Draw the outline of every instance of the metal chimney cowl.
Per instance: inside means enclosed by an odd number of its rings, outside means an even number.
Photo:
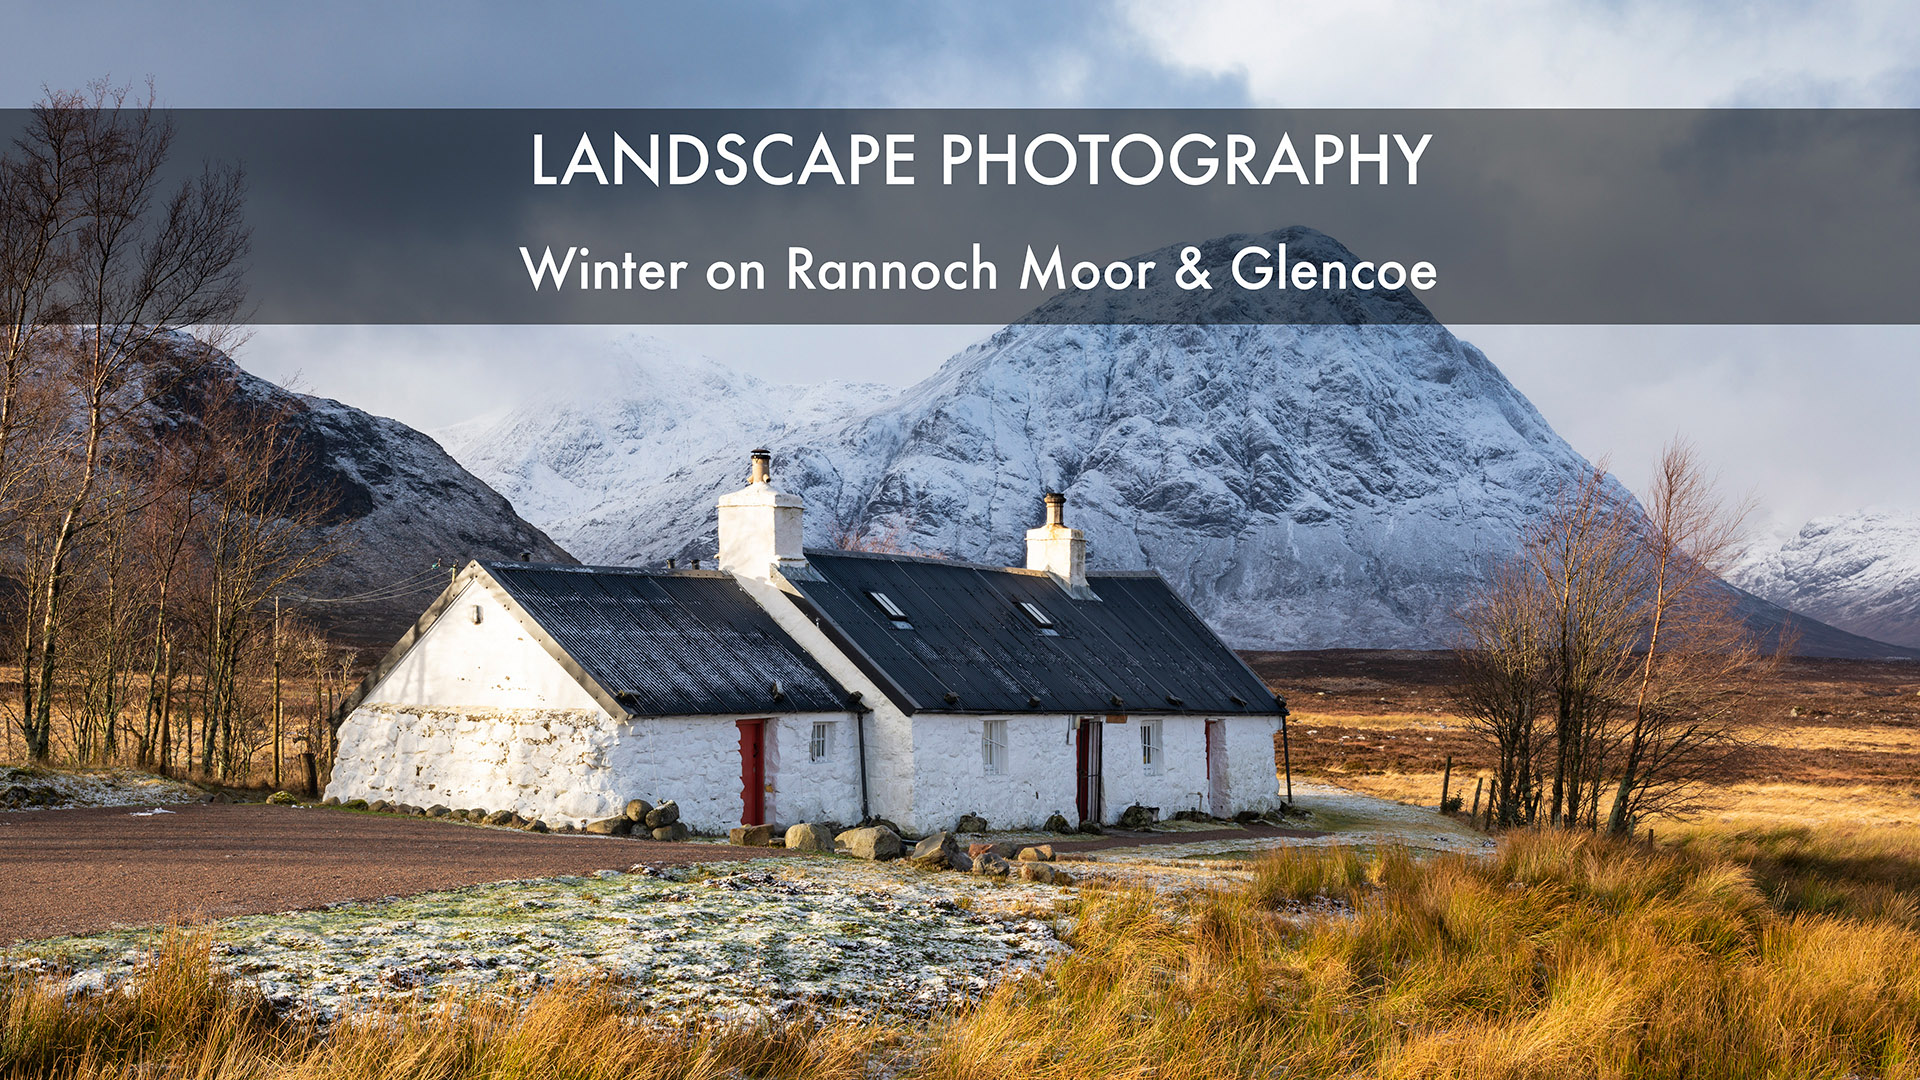
[[[755,449],[750,456],[749,482],[744,489],[724,495],[718,501],[718,568],[741,577],[764,581],[770,580],[775,571],[804,566],[803,541],[804,499],[797,495],[774,490],[771,478],[772,456],[769,450]]]

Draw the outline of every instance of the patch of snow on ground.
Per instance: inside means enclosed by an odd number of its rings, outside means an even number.
[[[69,809],[91,807],[154,806],[202,801],[206,794],[190,784],[144,773],[115,770],[70,771],[0,766],[0,811],[17,810]]]
[[[1051,924],[1055,888],[998,885],[956,874],[925,875],[839,860],[765,860],[624,874],[498,883],[389,901],[226,920],[213,928],[215,962],[258,988],[278,1007],[328,1020],[365,1002],[432,997],[443,992],[517,995],[570,978],[608,978],[635,1000],[636,1009],[670,1025],[718,1017],[781,1018],[802,1010],[849,1016],[924,1015],[979,997],[1005,976],[1039,968],[1064,949]],[[108,987],[139,971],[159,938],[157,930],[115,932],[43,942],[0,955],[0,967],[64,977],[69,987]],[[1009,895],[975,904],[988,891]]]

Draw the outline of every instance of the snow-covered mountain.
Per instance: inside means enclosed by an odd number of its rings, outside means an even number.
[[[450,451],[584,561],[645,564],[713,555],[715,497],[742,484],[748,448],[774,448],[777,484],[806,496],[809,544],[887,543],[904,549],[1005,565],[1023,560],[1023,532],[1039,521],[1043,491],[1066,491],[1069,523],[1087,531],[1095,568],[1160,570],[1231,642],[1248,647],[1430,646],[1447,639],[1452,611],[1558,483],[1585,464],[1481,352],[1438,325],[1212,325],[1250,299],[1236,291],[1194,297],[1181,325],[1046,325],[1061,314],[1043,307],[1033,322],[1007,327],[950,359],[934,376],[896,395],[868,387],[781,388],[733,373],[710,361],[676,361],[651,344],[630,349],[584,393],[545,398],[441,434]],[[1334,241],[1305,229],[1259,237],[1226,237],[1205,246],[1216,262],[1244,244],[1287,242],[1297,258],[1354,258]],[[1409,302],[1343,298],[1341,304],[1392,304],[1402,322]],[[1173,250],[1146,256],[1177,265]]]
[[[373,415],[333,400],[294,393],[244,371],[225,355],[216,353],[181,379],[150,407],[157,421],[172,425],[196,422],[219,383],[228,385],[236,402],[282,414],[292,429],[295,454],[303,469],[298,484],[327,494],[333,506],[324,524],[343,544],[333,562],[296,583],[298,594],[330,600],[356,596],[352,603],[293,601],[303,616],[346,636],[384,645],[403,631],[446,583],[446,571],[471,559],[533,559],[571,563],[572,557],[516,513],[508,501],[450,457],[432,438],[398,421]],[[183,337],[174,347],[192,347]]]
[[[1156,299],[1159,325],[1125,325],[1128,310],[1110,295],[1063,296],[951,358],[931,377],[898,393],[865,385],[774,386],[709,361],[675,358],[656,342],[635,341],[582,382],[440,434],[449,451],[584,562],[644,565],[714,556],[716,498],[744,484],[749,448],[774,449],[776,484],[806,497],[809,546],[868,545],[1003,565],[1024,561],[1024,531],[1040,521],[1042,492],[1066,491],[1068,523],[1087,531],[1093,569],[1158,569],[1231,643],[1245,648],[1432,647],[1450,641],[1456,611],[1564,480],[1587,466],[1493,364],[1406,297],[1224,291]],[[1351,252],[1317,231],[1292,229],[1207,241],[1202,262],[1224,280],[1224,264],[1242,245],[1286,243],[1294,259],[1353,261]],[[1800,639],[1816,655],[1884,655],[1886,649],[1819,626]],[[1776,632],[1788,613],[1755,600],[1752,620]],[[1175,247],[1141,256],[1178,266]]]
[[[1851,632],[1888,642],[1920,649],[1920,511],[1885,508],[1869,508],[1838,516],[1813,519],[1796,532],[1784,531],[1752,547],[1727,576],[1734,584],[1771,602]]]

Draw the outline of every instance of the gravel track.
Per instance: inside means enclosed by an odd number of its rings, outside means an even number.
[[[314,908],[342,901],[400,896],[482,883],[653,865],[674,865],[739,859],[741,849],[709,844],[678,844],[610,837],[538,834],[425,819],[259,804],[185,804],[163,808],[97,808],[0,813],[0,944],[106,929]]]

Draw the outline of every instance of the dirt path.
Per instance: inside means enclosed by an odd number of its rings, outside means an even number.
[[[542,835],[422,819],[259,804],[216,805],[167,806],[164,812],[123,807],[0,813],[0,944],[110,928],[313,908],[340,901],[406,895],[486,882],[627,868],[637,864],[683,864],[740,858],[740,849],[708,844],[672,844],[612,837]]]

